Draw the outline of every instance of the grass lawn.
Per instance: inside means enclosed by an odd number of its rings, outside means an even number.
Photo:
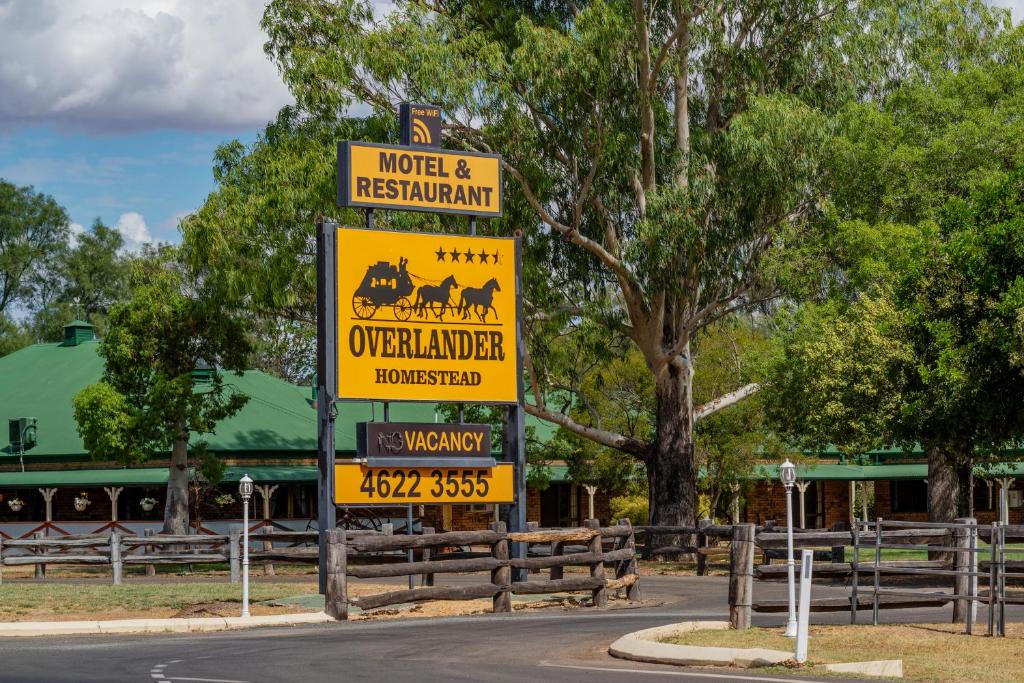
[[[991,638],[981,635],[966,636],[959,632],[963,627],[950,624],[926,625],[835,626],[829,625],[811,626],[809,645],[809,664],[894,659],[903,659],[904,680],[934,683],[963,683],[969,681],[984,681],[988,683],[1019,683],[1024,677],[1024,663],[1020,660],[1024,647],[1024,624],[1007,624],[1007,638]],[[744,631],[699,631],[680,635],[666,641],[681,644],[707,646],[762,648],[792,651],[794,641],[783,636],[781,629],[756,628]],[[825,675],[819,670],[807,671],[817,677]],[[976,631],[984,632],[984,626],[975,625]]]
[[[187,582],[113,585],[94,584],[18,583],[0,585],[0,621],[22,621],[143,618],[161,618],[179,616],[234,616],[240,613],[241,588],[239,584]],[[254,603],[318,591],[316,582],[283,584],[255,582],[250,585],[250,599]],[[252,614],[270,614],[296,611],[295,607],[252,604]]]

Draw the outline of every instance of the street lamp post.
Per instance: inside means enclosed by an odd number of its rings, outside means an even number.
[[[243,501],[243,558],[242,562],[243,576],[242,588],[243,592],[242,599],[242,618],[250,618],[249,605],[249,554],[248,527],[249,517],[248,512],[250,499],[254,489],[253,481],[246,473],[241,479],[239,485],[239,492]]]
[[[797,626],[795,596],[795,568],[793,539],[792,491],[796,478],[796,466],[787,459],[779,468],[780,479],[786,490],[787,536],[787,565],[788,587],[788,619],[785,633],[786,637],[797,637]]]

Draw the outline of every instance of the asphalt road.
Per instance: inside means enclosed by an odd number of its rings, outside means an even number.
[[[433,619],[357,622],[287,629],[263,629],[195,635],[79,637],[0,640],[0,681],[35,682],[127,681],[213,683],[300,681],[384,681],[398,683],[425,681],[510,682],[522,683],[583,681],[597,683],[642,680],[679,682],[734,681],[815,681],[809,677],[761,676],[733,670],[689,669],[623,662],[605,654],[610,642],[626,632],[688,619],[723,619],[726,608],[726,580],[721,577],[644,577],[646,605],[642,608],[584,609]],[[889,612],[885,621],[948,621],[950,609]],[[758,583],[759,599],[783,597],[784,585]],[[755,615],[756,623],[781,625],[785,615]],[[847,622],[847,613],[817,615],[821,621]],[[815,586],[815,594],[843,593],[842,589]]]

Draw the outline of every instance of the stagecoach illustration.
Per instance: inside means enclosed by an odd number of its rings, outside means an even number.
[[[369,266],[360,286],[354,292],[352,302],[353,311],[359,319],[371,319],[381,307],[391,307],[395,318],[404,321],[412,317],[413,305],[409,298],[415,288],[406,269],[407,259],[401,258],[397,266],[385,261],[381,261]]]
[[[415,312],[421,319],[430,313],[439,321],[450,312],[466,320],[473,314],[482,322],[487,322],[488,312],[498,316],[493,304],[493,292],[502,291],[493,277],[480,288],[465,287],[462,291],[457,305],[453,302],[451,290],[460,286],[456,281],[454,275],[450,275],[435,284],[407,271],[408,259],[402,257],[397,266],[387,261],[380,261],[368,267],[363,279],[353,295],[352,308],[357,318],[366,320],[374,317],[380,308],[391,308],[395,319],[406,322]],[[414,285],[413,278],[427,284]],[[409,299],[415,289],[416,293],[415,299]]]

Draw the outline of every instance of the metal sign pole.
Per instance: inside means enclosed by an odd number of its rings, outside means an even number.
[[[525,417],[523,383],[523,374],[522,297],[516,301],[517,311],[516,333],[517,343],[517,383],[518,399],[516,404],[507,407],[505,414],[503,453],[505,461],[514,462],[514,480],[515,502],[507,510],[505,517],[507,527],[510,532],[525,532],[527,527],[526,467],[525,444]],[[521,244],[517,238],[515,245],[516,261],[516,291],[521,293]],[[525,543],[513,543],[510,548],[512,557],[526,559],[527,547]],[[518,582],[526,581],[528,574],[526,569],[514,568],[512,572],[512,580]]]
[[[337,257],[336,240],[337,223],[320,221],[317,226],[317,388],[318,442],[318,516],[319,542],[319,592],[325,595],[327,582],[326,533],[336,527],[336,509],[334,503],[335,442],[334,422],[336,415],[334,400],[337,393],[336,381],[337,348],[336,261]]]

